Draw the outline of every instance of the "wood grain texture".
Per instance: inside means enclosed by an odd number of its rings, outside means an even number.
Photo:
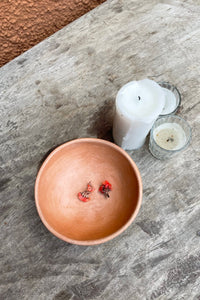
[[[107,2],[74,22],[0,69],[0,110],[1,114],[0,137],[0,182],[1,220],[0,224],[1,260],[0,299],[18,299],[104,299],[108,300],[119,299],[143,300],[164,299],[200,299],[200,198],[199,194],[200,138],[199,130],[200,112],[200,54],[199,50],[200,30],[200,10],[199,1],[192,0],[186,1],[156,0],[152,1],[120,0],[107,1]],[[158,81],[168,81],[177,86],[182,95],[182,105],[179,115],[186,119],[192,127],[192,142],[188,149],[169,161],[159,161],[152,157],[148,150],[148,141],[140,150],[128,152],[136,163],[142,175],[144,191],[143,203],[138,216],[132,226],[118,237],[108,243],[93,247],[84,247],[68,244],[58,239],[48,232],[41,222],[35,208],[33,189],[36,175],[43,158],[51,149],[68,140],[80,137],[98,137],[110,139],[115,96],[120,87],[129,81],[146,77]]]

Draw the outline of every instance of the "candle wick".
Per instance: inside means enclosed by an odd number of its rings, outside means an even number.
[[[138,99],[141,100],[141,98],[142,97],[138,96]]]
[[[172,142],[175,140],[171,137],[170,137],[165,141],[170,142],[168,141]]]

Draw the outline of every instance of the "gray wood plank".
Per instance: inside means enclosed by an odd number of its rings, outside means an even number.
[[[113,0],[103,4],[12,61],[0,69],[0,110],[1,114],[0,131],[0,202],[1,220],[0,224],[1,260],[0,299],[109,299],[200,299],[200,199],[199,195],[200,139],[199,130],[200,112],[200,10],[199,1],[164,0],[159,1]],[[158,81],[168,81],[177,86],[182,95],[182,105],[179,115],[186,119],[192,127],[193,133],[192,143],[188,149],[169,161],[159,161],[152,157],[148,150],[148,141],[140,150],[128,152],[138,166],[142,176],[144,191],[142,207],[134,223],[121,235],[108,243],[92,247],[84,247],[68,244],[54,237],[41,223],[34,204],[34,184],[36,175],[42,160],[51,149],[68,140],[80,137],[97,137],[111,139],[113,108],[116,94],[120,87],[129,81],[146,77]]]

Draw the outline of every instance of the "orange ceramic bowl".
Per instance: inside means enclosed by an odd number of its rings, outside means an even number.
[[[115,237],[124,231],[134,220],[140,208],[142,199],[142,183],[139,171],[135,163],[125,151],[113,143],[104,140],[93,138],[81,138],[65,143],[54,150],[47,158],[40,169],[36,179],[35,188],[35,197],[36,205],[40,218],[49,231],[59,238],[70,243],[82,245],[93,245],[103,243]],[[85,190],[89,181],[95,189],[90,196],[91,200],[87,202],[83,202],[78,199],[77,194]],[[99,192],[99,186],[106,180],[112,184],[112,190],[110,193],[110,198],[106,198],[103,194]]]

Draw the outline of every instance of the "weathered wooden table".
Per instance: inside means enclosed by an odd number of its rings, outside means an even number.
[[[0,299],[55,299],[104,299],[108,300],[167,299],[200,299],[200,170],[200,136],[199,132],[200,112],[200,10],[199,1],[163,0],[142,1],[130,0],[107,1],[107,2],[66,27],[8,64],[1,68],[0,97],[1,120],[0,125],[0,149],[1,259]],[[175,158],[167,161],[159,161],[152,157],[148,150],[148,142],[139,150],[129,152],[138,166],[142,176],[144,190],[143,203],[137,219],[124,233],[108,243],[92,247],[85,247],[68,244],[54,237],[42,224],[36,210],[34,200],[34,184],[36,175],[41,162],[50,149],[68,140],[80,137],[96,137],[111,139],[111,132],[114,100],[117,92],[121,86],[129,81],[146,77],[158,81],[168,81],[178,87],[182,95],[182,105],[179,115],[186,119],[192,127],[193,137],[190,147]]]

